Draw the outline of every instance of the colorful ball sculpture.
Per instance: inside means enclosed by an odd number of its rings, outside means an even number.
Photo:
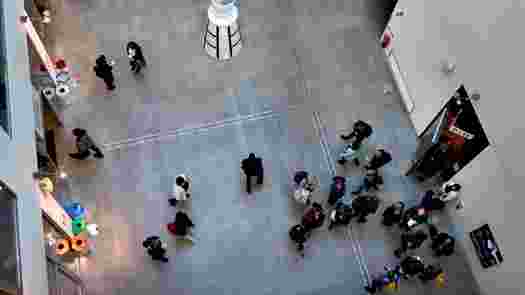
[[[73,220],[72,227],[72,231],[74,235],[78,235],[84,231],[86,230],[86,223],[84,219],[85,218],[77,218]]]
[[[57,255],[62,256],[69,252],[70,248],[69,243],[69,241],[64,239],[60,239],[55,245],[55,250]]]

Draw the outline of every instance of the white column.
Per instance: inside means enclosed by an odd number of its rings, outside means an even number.
[[[239,11],[235,5],[234,0],[211,0],[211,4],[208,10],[208,22],[204,34],[203,46],[208,55],[218,60],[226,60],[238,54],[242,46],[242,39],[238,23],[237,22]]]

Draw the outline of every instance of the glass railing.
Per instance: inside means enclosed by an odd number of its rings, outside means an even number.
[[[0,125],[4,131],[8,134],[10,134],[10,115],[9,108],[8,93],[7,89],[8,83],[6,60],[5,51],[5,37],[4,24],[3,13],[0,13]],[[0,0],[0,12],[2,12],[3,8]]]

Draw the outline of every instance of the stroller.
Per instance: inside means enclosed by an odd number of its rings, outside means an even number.
[[[293,197],[295,201],[301,204],[305,205],[309,205],[311,202],[311,196],[313,192],[317,189],[318,185],[318,178],[310,176],[308,172],[304,171],[297,171],[294,176],[294,184]]]
[[[403,216],[405,205],[402,201],[395,203],[388,207],[384,210],[383,215],[382,224],[385,226],[391,226],[400,222]]]
[[[334,178],[333,176],[333,182],[331,185],[330,192],[328,200],[328,205],[333,205],[345,195],[346,191],[346,179],[343,177],[339,176],[335,176]]]

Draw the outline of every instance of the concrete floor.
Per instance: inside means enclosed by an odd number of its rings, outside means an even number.
[[[240,4],[244,49],[231,62],[217,63],[205,55],[200,45],[208,1],[198,0],[187,2],[160,0],[143,1],[133,0],[95,1],[57,0],[57,39],[52,53],[66,57],[81,78],[73,104],[63,115],[65,130],[59,159],[73,149],[70,128],[85,127],[107,152],[105,160],[80,162],[66,159],[62,164],[71,171],[73,196],[91,209],[101,229],[94,256],[81,260],[81,273],[91,294],[363,294],[362,285],[367,276],[382,270],[384,263],[395,263],[392,253],[399,243],[395,234],[379,226],[379,217],[371,217],[369,223],[329,233],[325,227],[317,231],[307,247],[305,259],[299,258],[289,244],[287,229],[298,222],[304,209],[290,201],[289,190],[292,172],[303,168],[320,177],[322,188],[315,198],[324,202],[331,176],[335,173],[348,176],[351,183],[359,183],[362,172],[357,168],[342,169],[333,163],[343,145],[338,138],[356,119],[363,119],[375,126],[369,149],[378,144],[387,146],[395,160],[384,170],[385,190],[380,195],[385,206],[400,199],[414,205],[421,188],[411,179],[403,176],[416,148],[416,136],[397,94],[383,95],[384,86],[393,83],[377,41],[382,21],[373,17],[381,14],[371,1],[358,0],[325,2],[297,0],[262,1],[246,0]],[[182,172],[193,177],[193,198],[185,208],[195,220],[198,242],[193,246],[182,244],[169,237],[164,226],[173,218],[175,211],[166,203],[174,176]],[[475,284],[463,256],[459,253],[442,261],[448,275],[447,288],[440,289],[415,282],[403,282],[401,294],[475,294]],[[243,193],[244,181],[239,168],[240,160],[251,151],[263,157],[266,173],[264,186],[251,197]],[[107,94],[102,83],[93,76],[92,67],[98,53],[105,53],[117,61],[117,92]],[[169,245],[170,263],[163,265],[150,261],[141,247],[142,238],[153,234],[160,235]],[[137,40],[143,47],[149,65],[143,75],[136,77],[130,74],[123,48],[128,40]],[[451,226],[442,217],[437,224],[446,230]],[[427,258],[427,249],[417,252]]]

